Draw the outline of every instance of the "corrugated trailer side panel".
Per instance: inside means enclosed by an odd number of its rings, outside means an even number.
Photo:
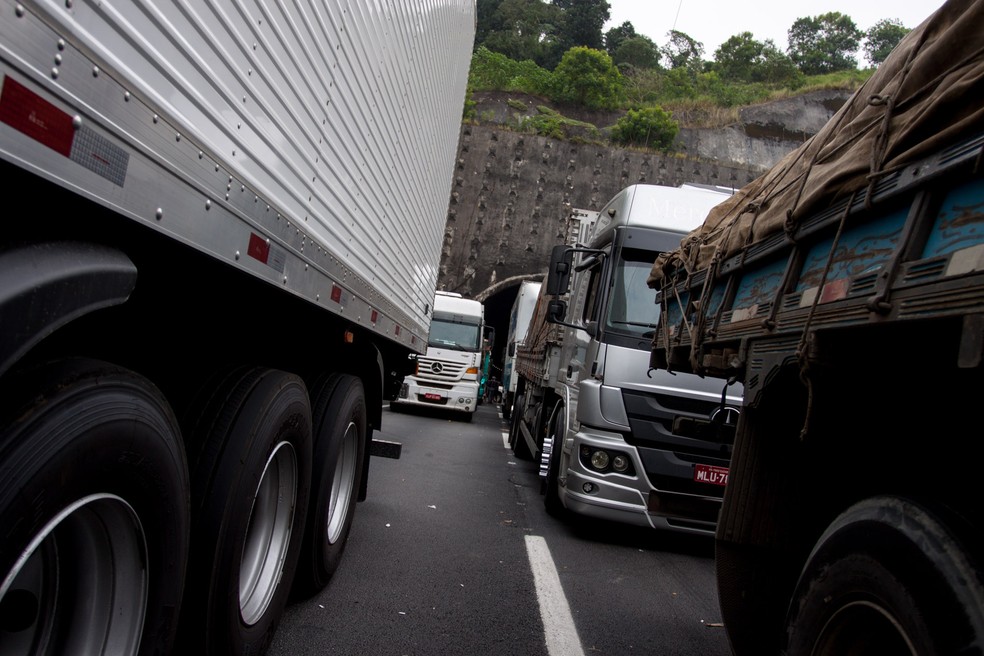
[[[24,88],[29,100],[72,126],[76,153],[81,135],[99,146],[84,166],[16,127],[17,120],[0,125],[0,154],[194,247],[417,351],[424,348],[456,147],[461,105],[447,101],[448,80],[463,99],[474,29],[473,0],[415,1],[399,3],[321,2],[266,3],[102,2],[1,3],[0,49],[6,89]]]

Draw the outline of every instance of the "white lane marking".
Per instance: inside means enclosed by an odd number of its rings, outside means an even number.
[[[585,656],[582,648],[568,603],[564,595],[557,571],[544,537],[527,535],[525,539],[528,556],[533,574],[548,653],[552,656]]]
[[[502,435],[503,444],[504,448],[509,449],[509,434],[508,432],[504,432],[500,435]]]

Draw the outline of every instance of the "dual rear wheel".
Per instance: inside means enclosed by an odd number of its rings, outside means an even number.
[[[241,369],[225,376],[195,408],[186,446],[179,424],[162,393],[146,379],[123,368],[92,360],[62,360],[19,375],[3,394],[0,447],[0,653],[13,655],[51,653],[136,654],[165,653],[262,653],[270,643],[291,589],[307,595],[322,589],[338,565],[351,526],[367,450],[367,413],[363,386],[356,376],[326,374],[310,391],[295,374],[264,368]]]

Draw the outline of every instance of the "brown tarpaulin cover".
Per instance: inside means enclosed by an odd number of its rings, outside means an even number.
[[[984,0],[950,0],[905,37],[869,79],[817,134],[779,161],[773,168],[738,191],[735,195],[711,210],[702,226],[685,236],[679,249],[658,256],[648,280],[649,286],[657,289],[665,276],[706,269],[715,257],[721,260],[777,231],[793,227],[797,221],[848,197],[882,176],[928,156],[936,150],[984,129]]]

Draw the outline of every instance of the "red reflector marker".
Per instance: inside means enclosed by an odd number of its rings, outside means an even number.
[[[269,254],[269,245],[265,239],[254,233],[251,233],[248,248],[248,255],[265,264],[268,262]]]
[[[74,133],[72,117],[44,99],[20,83],[8,76],[4,79],[2,92],[0,92],[0,120],[26,135],[66,157],[70,157]]]

